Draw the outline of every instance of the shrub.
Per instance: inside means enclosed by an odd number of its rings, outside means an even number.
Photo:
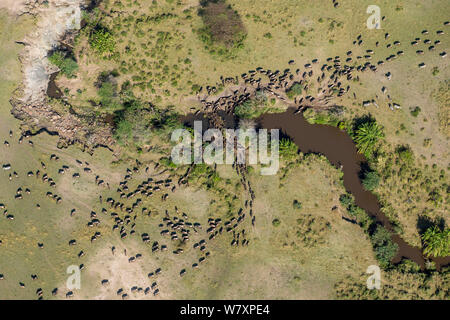
[[[439,69],[436,65],[435,67],[433,67],[432,71],[432,75],[435,76],[438,74],[439,74]]]
[[[114,52],[115,48],[115,41],[113,36],[110,32],[103,28],[102,28],[93,32],[90,37],[89,42],[92,47],[95,51],[101,55],[106,56],[110,55]]]
[[[293,203],[293,208],[299,210],[302,208],[302,203],[297,200],[294,200]]]
[[[197,84],[193,84],[191,88],[191,90],[195,93],[199,92],[201,87],[201,86]]]
[[[115,112],[124,108],[122,101],[126,102],[134,99],[132,92],[129,89],[129,82],[123,83],[122,88],[123,91],[122,96],[119,96],[117,91],[118,89],[117,83],[115,79],[119,74],[116,69],[111,71],[104,71],[99,75],[95,85],[98,89],[97,92],[100,98],[100,103],[104,111],[111,112]]]
[[[117,123],[115,133],[115,138],[120,142],[124,144],[125,143],[132,138],[133,126],[133,125],[129,120],[125,119],[122,119]]]
[[[163,165],[170,168],[176,168],[177,166],[170,158],[164,157],[159,159],[159,164],[160,162],[162,166]]]
[[[286,91],[287,97],[290,99],[292,99],[297,96],[302,94],[302,87],[299,83],[295,83]]]
[[[178,115],[173,112],[171,108],[159,109],[154,106],[135,100],[125,103],[125,109],[120,111],[115,120],[116,124],[115,137],[121,144],[128,144],[132,143],[135,145],[140,146],[148,143],[153,135],[163,136],[177,127],[182,125],[178,121]]]
[[[369,171],[371,172],[367,172],[364,177],[362,183],[365,189],[369,191],[372,191],[378,187],[380,181],[380,177],[377,172],[373,171]]]
[[[279,152],[280,156],[286,159],[290,159],[296,157],[298,152],[298,148],[296,144],[291,140],[287,138],[282,138],[279,143]]]
[[[353,203],[353,196],[351,194],[345,193],[346,194],[341,194],[339,198],[340,203],[346,208],[350,206],[349,205]]]
[[[410,111],[411,115],[415,117],[417,117],[419,114],[421,110],[422,109],[418,106],[415,107],[415,108]]]
[[[444,257],[450,255],[450,229],[448,228],[444,230],[440,230],[436,225],[432,227],[428,228],[422,236],[423,244],[424,242],[424,252],[427,256]]]
[[[437,207],[438,207],[442,204],[443,200],[443,196],[440,193],[438,189],[435,189],[430,192],[429,191],[427,202],[431,203]]]
[[[114,110],[121,108],[121,105],[116,96],[116,85],[110,82],[106,82],[101,85],[101,86],[98,91],[98,93],[100,97],[100,102],[102,106],[109,109]]]
[[[195,164],[192,169],[189,175],[189,181],[198,183],[198,182],[202,183],[206,185],[207,189],[214,189],[218,190],[218,186],[222,179],[214,169],[210,166],[203,163],[201,164]]]
[[[60,69],[63,74],[69,78],[72,78],[76,77],[76,73],[78,69],[78,65],[74,58],[70,56],[68,57],[67,58],[65,53],[61,51],[56,51],[50,56],[49,57],[49,61]]]
[[[153,111],[153,115],[150,121],[154,129],[155,129],[160,133],[165,133],[173,130],[179,126],[180,126],[178,119],[178,115],[174,112],[172,111],[172,107],[169,107],[163,110],[155,110]]]
[[[407,146],[399,146],[396,151],[400,160],[404,163],[408,165],[412,164],[414,160],[414,155],[411,149]]]
[[[340,113],[335,111],[334,109],[324,110],[313,110],[312,108],[308,108],[303,114],[305,118],[309,123],[314,124],[321,124],[325,125],[338,126],[338,125],[340,121],[339,119]]]
[[[258,90],[255,95],[255,98],[247,100],[240,104],[241,105],[236,106],[234,112],[236,116],[242,119],[251,119],[256,118],[266,111],[267,111],[267,104],[268,104],[267,100],[268,100],[266,96],[262,90]]]
[[[251,118],[251,116],[253,112],[253,105],[251,101],[252,100],[249,100],[245,101],[241,104],[235,107],[235,115],[240,118]]]
[[[281,221],[280,220],[276,218],[276,220],[275,218],[272,222],[272,224],[274,227],[278,227],[281,223]]]
[[[390,232],[382,226],[379,225],[374,232],[371,237],[372,242],[377,260],[378,260],[382,268],[387,268],[391,265],[391,261],[397,253],[398,249],[398,245],[392,241]]]

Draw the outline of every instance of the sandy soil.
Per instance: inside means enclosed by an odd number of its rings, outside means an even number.
[[[0,9],[5,9],[9,11],[10,13],[14,14],[18,14],[24,11],[27,0],[2,0],[0,3]]]

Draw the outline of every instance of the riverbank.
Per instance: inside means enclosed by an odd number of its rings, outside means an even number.
[[[444,257],[425,257],[421,248],[415,247],[404,241],[400,235],[396,234],[394,226],[387,216],[382,211],[382,207],[376,195],[364,188],[360,178],[363,166],[367,165],[367,161],[363,155],[359,153],[355,144],[350,136],[344,131],[334,126],[313,124],[309,123],[297,109],[291,107],[286,112],[272,113],[266,113],[254,120],[260,127],[266,129],[280,129],[282,135],[290,138],[304,155],[311,153],[324,155],[334,167],[342,169],[344,176],[344,186],[347,191],[354,196],[356,205],[362,209],[378,223],[392,233],[392,239],[398,246],[397,254],[392,258],[392,263],[397,264],[406,259],[414,261],[424,272],[427,260],[434,262],[436,269],[440,270],[450,264],[450,256]],[[190,126],[196,120],[202,120],[205,130],[215,123],[203,113],[186,115],[181,121]],[[235,117],[222,112],[218,117],[223,117],[223,122],[234,128],[238,122]]]
[[[24,47],[19,57],[22,71],[22,81],[11,100],[13,115],[22,121],[24,131],[36,132],[44,128],[51,132],[57,132],[61,141],[60,146],[78,142],[90,149],[100,145],[110,146],[114,144],[110,127],[93,118],[88,124],[75,114],[71,112],[64,100],[52,99],[47,96],[49,85],[59,70],[49,62],[47,54],[59,46],[59,42],[69,34],[76,34],[81,27],[81,11],[92,2],[81,0],[56,0],[46,1],[36,0],[27,2],[23,9],[22,14],[28,14],[36,17],[36,24],[34,30],[23,39],[17,39]],[[89,129],[89,125],[97,127],[95,131]],[[56,90],[53,85],[50,90]]]

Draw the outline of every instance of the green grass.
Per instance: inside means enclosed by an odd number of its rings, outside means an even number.
[[[444,59],[430,54],[426,64],[439,69],[421,74],[414,67],[422,61],[408,47],[411,38],[425,28],[432,30],[447,19],[443,1],[428,3],[413,1],[403,3],[393,2],[382,7],[388,20],[383,22],[383,31],[367,30],[365,9],[371,1],[345,2],[337,10],[320,2],[276,1],[262,0],[256,7],[249,1],[228,0],[232,8],[238,12],[246,31],[240,35],[229,55],[226,47],[203,41],[196,32],[206,25],[195,9],[174,1],[105,2],[88,18],[89,24],[76,39],[74,55],[78,65],[77,79],[58,79],[78,95],[65,96],[76,111],[88,115],[118,110],[116,136],[121,143],[140,151],[139,160],[148,163],[159,162],[173,179],[185,173],[186,167],[173,166],[168,159],[167,133],[175,127],[175,114],[199,108],[195,94],[209,85],[221,92],[220,77],[234,77],[257,67],[274,70],[296,69],[316,58],[323,63],[327,57],[342,56],[351,48],[355,56],[370,48],[376,51],[372,61],[383,59],[393,52],[384,45],[384,30],[390,31],[392,40],[399,39],[406,54],[391,64],[379,67],[379,73],[362,73],[359,81],[343,82],[352,87],[347,95],[332,102],[345,110],[311,113],[308,121],[353,129],[351,120],[372,112],[385,134],[385,141],[378,147],[370,165],[381,177],[376,191],[389,218],[400,227],[405,240],[420,246],[416,217],[422,213],[448,222],[446,131],[448,127],[446,114],[448,69]],[[12,140],[10,150],[1,154],[2,163],[11,162],[20,177],[10,182],[4,172],[0,172],[0,199],[17,218],[13,221],[0,219],[0,237],[4,242],[0,256],[0,270],[7,278],[0,283],[0,298],[36,298],[36,288],[43,287],[46,299],[54,287],[64,288],[67,265],[85,263],[88,269],[83,274],[83,289],[75,296],[116,298],[115,289],[147,282],[146,274],[161,265],[165,274],[158,279],[162,298],[240,298],[244,296],[257,299],[359,297],[397,298],[424,297],[449,297],[442,285],[445,275],[425,274],[399,269],[386,271],[386,282],[395,284],[376,294],[365,291],[365,269],[376,262],[375,255],[386,265],[395,250],[382,228],[371,236],[366,232],[373,222],[346,195],[341,182],[342,174],[321,157],[297,155],[291,142],[285,140],[283,148],[292,159],[283,161],[279,176],[261,177],[251,170],[250,178],[255,190],[256,227],[245,221],[250,247],[230,248],[231,235],[227,235],[211,243],[212,259],[196,271],[189,269],[199,253],[186,249],[182,256],[171,255],[178,244],[171,244],[167,253],[153,254],[140,240],[132,237],[122,240],[111,232],[112,222],[102,216],[102,240],[91,244],[89,240],[93,230],[86,227],[91,209],[100,212],[98,196],[112,196],[127,167],[135,166],[137,153],[124,153],[120,162],[105,150],[96,150],[92,157],[73,146],[62,150],[56,149],[57,137],[33,136],[34,148],[8,138],[8,129],[18,132],[19,122],[11,117],[8,99],[21,78],[17,57],[20,47],[13,42],[23,37],[25,30],[2,15],[1,41],[2,49],[0,96],[2,100],[0,130],[1,138]],[[148,232],[153,240],[165,241],[157,228],[167,209],[173,212],[175,205],[195,220],[202,221],[210,217],[230,218],[244,205],[239,178],[230,167],[196,167],[187,188],[179,187],[164,203],[158,195],[144,202],[152,211],[152,216],[137,215],[136,224],[137,234]],[[62,164],[69,164],[72,170],[79,171],[74,158],[90,162],[96,173],[114,183],[112,190],[100,190],[94,184],[95,175],[84,175],[75,183],[69,174],[62,176],[56,173]],[[391,96],[404,110],[392,112],[380,97],[379,108],[361,109],[361,99],[376,99],[382,85],[387,86]],[[38,168],[41,160],[47,163],[47,173],[57,181],[56,190],[26,175],[29,170]],[[124,255],[112,260],[110,245],[144,255],[144,260],[131,269]],[[245,119],[272,110],[265,99],[263,106],[250,103],[237,109]],[[110,291],[98,287],[101,278],[114,278],[116,270],[126,270],[127,279],[116,280]],[[116,86],[110,82],[96,87],[99,75],[117,68]],[[32,194],[19,201],[13,198],[19,186],[31,188]],[[62,195],[63,201],[59,206],[44,196],[49,191]],[[91,106],[90,100],[114,107],[103,111]],[[366,44],[358,48],[351,43],[361,33]],[[336,292],[334,286],[348,276],[352,280]],[[341,218],[348,213],[360,224],[354,226]],[[141,171],[130,184],[134,187],[146,176]],[[420,113],[410,116],[408,106],[420,106]],[[62,158],[58,163],[48,162],[51,152]],[[190,270],[182,280],[177,276],[182,266]],[[315,87],[306,92],[296,90],[295,95],[315,94]],[[107,31],[95,30],[99,17]],[[390,83],[382,76],[388,70],[394,74]],[[87,251],[85,259],[75,257],[81,248]],[[79,214],[72,218],[67,215],[75,206]],[[76,237],[77,247],[68,247],[67,242]],[[29,276],[37,272],[40,279],[33,283]],[[206,236],[199,232],[191,241],[198,241]],[[37,250],[36,242],[45,242],[45,249]],[[434,141],[427,147],[422,145],[430,136]],[[202,35],[211,37],[211,30],[204,29]],[[18,288],[19,281],[26,282],[26,289]],[[343,209],[330,210],[341,202]],[[296,61],[294,67],[287,64],[292,58]],[[142,152],[149,145],[153,152]],[[301,209],[295,207],[294,200],[301,204]],[[321,72],[313,65],[315,76]],[[135,200],[123,200],[129,206]],[[375,50],[374,41],[382,44]]]

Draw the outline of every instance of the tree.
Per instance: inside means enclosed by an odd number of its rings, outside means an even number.
[[[399,146],[396,151],[400,160],[404,163],[408,165],[410,165],[412,164],[414,160],[414,156],[413,152],[409,146]]]
[[[354,200],[352,195],[347,193],[345,194],[341,194],[339,198],[340,203],[346,208],[348,208],[352,203],[353,205]]]
[[[362,183],[365,189],[369,191],[371,191],[373,190],[379,185],[380,177],[377,172],[373,171],[371,171],[367,173],[363,179]]]
[[[295,83],[286,91],[286,95],[287,95],[289,99],[292,99],[297,96],[302,94],[302,87],[299,83]]]
[[[391,261],[397,253],[398,249],[398,245],[392,241],[390,232],[382,226],[378,226],[374,233],[372,234],[371,238],[377,260],[378,260],[382,268],[387,268],[391,265]]]
[[[355,141],[357,145],[359,152],[364,154],[366,157],[370,157],[377,142],[384,137],[384,134],[381,126],[374,121],[364,123],[356,129],[355,136]]]
[[[290,159],[296,156],[298,152],[298,148],[296,144],[291,140],[287,138],[282,138],[279,143],[279,155],[287,159]]]
[[[89,41],[90,45],[101,55],[109,55],[113,53],[115,49],[115,41],[113,35],[108,31],[102,28],[102,29],[97,30],[91,34]]]
[[[108,110],[111,112],[117,111],[123,107],[119,98],[117,95],[117,86],[115,83],[111,82],[103,82],[98,90],[98,94],[100,97],[100,102],[104,110]]]
[[[49,61],[60,69],[62,73],[68,77],[68,78],[72,78],[76,77],[76,73],[78,70],[78,65],[77,63],[72,56],[68,56],[67,58],[65,53],[60,51],[56,51],[50,56],[49,57]]]
[[[167,107],[163,109],[160,109],[153,105],[136,100],[131,101],[124,104],[125,109],[118,112],[115,121],[116,124],[115,137],[122,145],[133,144],[137,146],[142,146],[150,142],[152,137],[157,135],[166,138],[170,135],[168,133],[181,126],[178,120],[178,115],[174,112],[172,107]]]
[[[263,90],[257,90],[254,98],[248,99],[242,103],[235,107],[234,113],[238,118],[243,119],[251,119],[256,118],[266,111],[267,103],[267,97]]]
[[[423,235],[422,234],[422,238],[424,245],[424,252],[427,256],[444,257],[450,255],[450,229],[448,228],[444,230],[441,230],[436,226],[427,229]]]

